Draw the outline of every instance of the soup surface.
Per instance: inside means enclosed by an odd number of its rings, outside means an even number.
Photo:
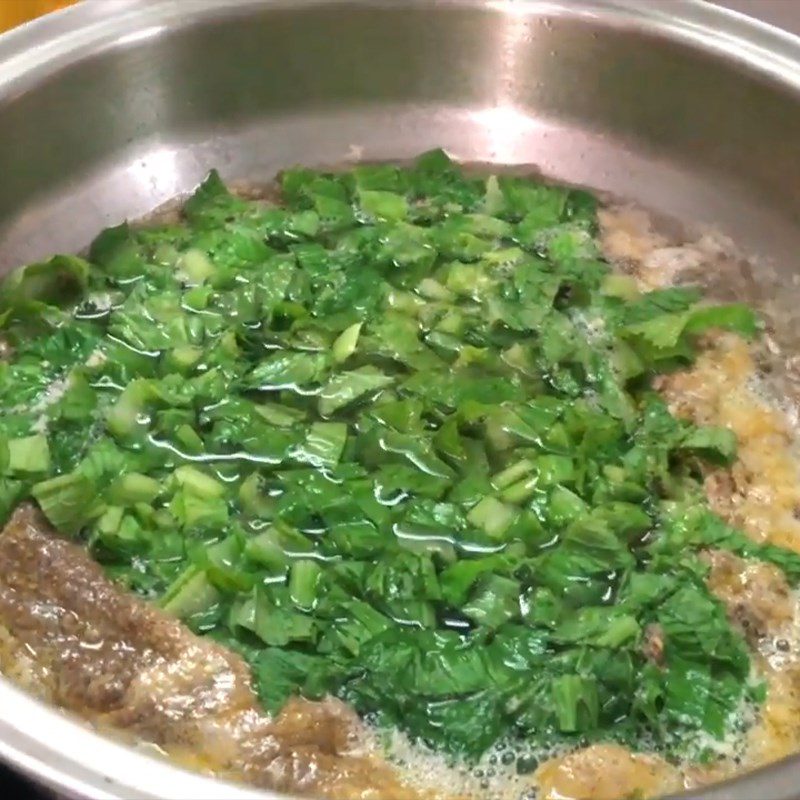
[[[213,172],[173,219],[142,227],[120,226],[100,233],[85,258],[62,256],[12,272],[1,290],[4,360],[0,366],[0,512],[9,523],[0,538],[0,664],[8,676],[107,729],[121,731],[205,771],[278,789],[335,797],[467,796],[606,798],[657,794],[721,778],[797,749],[794,583],[800,579],[797,470],[786,417],[756,393],[754,357],[763,325],[745,304],[712,304],[680,275],[721,257],[714,239],[675,249],[630,210],[601,209],[589,193],[514,175],[470,175],[435,150],[408,167],[366,164],[338,174],[296,168],[281,174],[279,203],[233,194]]]

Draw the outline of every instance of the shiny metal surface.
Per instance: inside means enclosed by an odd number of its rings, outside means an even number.
[[[773,265],[792,287],[800,236],[800,39],[723,10],[690,0],[561,0],[444,0],[424,2],[305,0],[86,0],[79,5],[0,37],[0,265],[3,269],[60,250],[80,250],[100,227],[142,214],[194,186],[213,165],[228,179],[265,180],[290,163],[327,164],[355,158],[402,158],[439,144],[465,160],[537,164],[549,176],[606,190],[691,223],[710,223]],[[99,737],[0,681],[0,757],[73,797],[231,798],[255,795],[189,774]],[[789,799],[799,797],[800,760],[793,759],[740,780],[693,795],[711,800]],[[800,291],[786,289],[782,301],[796,306]]]

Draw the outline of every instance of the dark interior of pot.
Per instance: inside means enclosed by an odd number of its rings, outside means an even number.
[[[361,160],[401,160],[438,146],[461,161],[532,165],[552,179],[590,187],[678,222],[693,237],[709,227],[732,239],[750,264],[733,257],[729,270],[701,276],[718,293],[752,301],[767,311],[774,341],[791,355],[800,335],[797,314],[800,286],[795,260],[800,244],[800,94],[797,84],[800,46],[732,20],[716,18],[717,34],[706,31],[705,12],[675,3],[693,22],[659,16],[669,2],[633,10],[612,4],[566,4],[559,12],[528,3],[371,4],[367,3],[198,3],[195,15],[173,10],[143,12],[124,34],[99,32],[100,47],[75,42],[69,55],[6,80],[0,105],[0,222],[3,227],[0,261],[3,271],[58,251],[79,252],[100,228],[145,214],[197,185],[212,166],[227,180],[259,184],[290,164],[334,165]],[[736,792],[722,787],[707,797],[791,796],[792,774],[777,771],[765,791],[755,775]]]

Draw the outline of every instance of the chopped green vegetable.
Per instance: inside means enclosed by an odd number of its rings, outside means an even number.
[[[42,433],[30,436],[12,439],[7,442],[8,452],[8,470],[13,474],[27,474],[46,473],[50,466],[50,455],[47,438]]]
[[[364,395],[380,389],[392,383],[394,379],[372,367],[363,367],[351,372],[342,372],[332,378],[320,392],[319,413],[324,417],[328,417],[337,410],[348,405]]]
[[[235,197],[214,171],[187,202],[180,223],[141,229],[124,224],[101,233],[84,259],[62,256],[12,272],[0,289],[1,324],[14,356],[0,364],[0,514],[32,497],[56,528],[84,542],[117,579],[193,627],[246,653],[263,706],[276,713],[291,695],[340,696],[362,713],[445,752],[474,759],[501,740],[545,750],[609,739],[679,757],[698,755],[702,736],[727,736],[740,703],[755,696],[748,647],[706,585],[701,550],[719,548],[774,564],[800,583],[800,556],[747,538],[714,515],[702,500],[698,462],[729,465],[737,458],[733,432],[679,421],[649,388],[653,375],[695,358],[698,336],[714,327],[753,337],[759,324],[747,307],[703,305],[699,290],[683,287],[643,293],[602,259],[596,238],[596,202],[590,194],[521,177],[467,175],[440,149],[409,166],[363,165],[340,175],[299,168],[282,173],[283,206]],[[651,663],[644,640],[654,625],[663,632],[663,662]]]

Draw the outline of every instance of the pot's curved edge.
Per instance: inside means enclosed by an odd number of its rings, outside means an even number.
[[[281,6],[298,10],[305,6],[348,4],[348,0],[85,0],[79,3],[36,19],[0,35],[0,98],[24,88],[54,69],[106,48],[134,43],[138,39],[158,35],[174,25],[183,26],[218,16],[245,13],[250,9]],[[434,6],[455,9],[484,8],[496,13],[549,15],[562,14],[594,17],[605,16],[615,23],[645,25],[654,31],[739,60],[744,64],[800,89],[800,37],[737,11],[699,0],[649,0],[645,5],[639,0],[349,0],[357,5],[384,8],[416,6]],[[113,15],[107,12],[113,3]]]
[[[73,798],[96,798],[100,800],[134,797],[151,800],[178,800],[189,797],[193,800],[253,800],[277,795],[267,794],[188,771],[155,756],[135,749],[96,732],[86,724],[30,696],[5,680],[0,680],[0,758],[62,796]],[[47,731],[46,737],[40,736],[43,730]]]

